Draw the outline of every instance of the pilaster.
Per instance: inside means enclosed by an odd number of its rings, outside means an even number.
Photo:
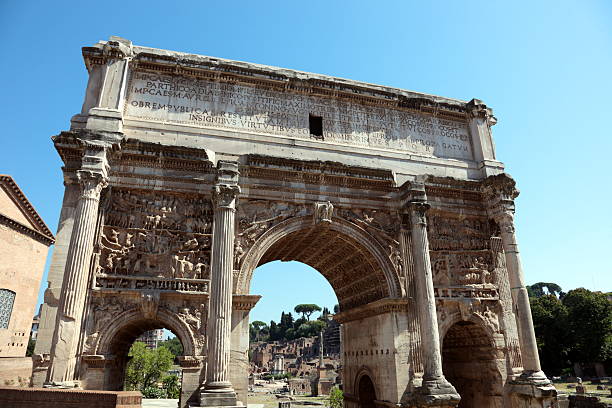
[[[417,302],[420,318],[420,325],[423,367],[423,379],[421,387],[417,388],[414,393],[415,404],[419,407],[450,407],[455,406],[460,402],[460,397],[456,390],[445,378],[442,369],[442,360],[435,299],[427,229],[427,212],[431,206],[427,203],[424,184],[414,183],[411,190],[411,198],[406,207],[409,217],[415,280]]]
[[[237,197],[240,192],[238,184],[238,162],[219,161],[216,182],[213,188],[213,200],[214,208],[213,231],[211,261],[211,277],[210,302],[208,324],[208,355],[206,373],[206,382],[200,394],[200,406],[238,406],[238,401],[230,380],[231,329],[232,315],[232,289],[234,238],[234,223]]]

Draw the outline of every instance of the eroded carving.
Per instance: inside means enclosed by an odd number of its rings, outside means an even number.
[[[107,212],[99,241],[100,261],[97,270],[97,277],[126,276],[187,279],[192,280],[207,279],[209,274],[212,215],[211,201],[201,198],[186,199],[177,196],[120,190],[113,190],[110,208]]]

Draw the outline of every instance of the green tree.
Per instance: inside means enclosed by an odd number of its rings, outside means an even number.
[[[125,386],[126,390],[137,390],[145,394],[146,389],[149,395],[150,388],[154,388],[159,380],[171,367],[174,357],[172,353],[165,347],[159,347],[153,350],[147,348],[145,344],[141,342],[135,342],[130,349],[128,356],[131,358],[127,366],[126,373]]]
[[[175,359],[178,357],[183,355],[183,348],[182,344],[176,336],[174,337],[166,340],[159,343],[159,346],[161,346],[165,347],[174,355]]]
[[[262,335],[266,335],[269,331],[269,329],[266,323],[262,321],[255,321],[250,324],[250,339],[253,341],[261,341],[262,339]]]
[[[28,342],[28,344],[26,352],[26,356],[29,357],[33,356],[36,341],[31,338],[30,338]]]
[[[538,297],[534,297],[530,298],[531,308],[534,326],[541,363],[545,372],[550,375],[560,375],[563,369],[570,367],[569,354],[572,345],[566,334],[567,330],[568,318],[567,309],[557,297],[551,294]]]
[[[270,323],[269,328],[269,339],[270,341],[274,341],[281,340],[281,333],[279,327],[276,322],[272,320]]]
[[[343,406],[343,391],[341,390],[336,386],[334,386],[330,391],[330,393],[328,399],[328,404],[329,408],[342,408]]]
[[[166,376],[162,379],[163,388],[166,390],[166,398],[174,399],[178,399],[180,397],[181,385],[178,376],[174,374]]]
[[[550,294],[556,297],[560,297],[564,294],[560,286],[554,283],[539,282],[532,285],[529,285],[526,287],[528,292],[529,297],[534,297],[538,298]],[[544,288],[547,288],[545,293]]]
[[[567,309],[568,317],[567,336],[573,345],[570,355],[571,361],[582,363],[604,362],[612,357],[612,305],[605,294],[600,292],[593,292],[583,288],[579,288],[570,291],[563,297],[562,302]]]
[[[304,317],[308,320],[310,320],[310,315],[316,311],[322,311],[321,307],[315,304],[300,304],[296,306],[295,305],[294,311],[297,313],[301,313],[303,318]]]
[[[295,328],[295,324],[294,319],[291,313],[290,312],[286,313],[283,311],[281,314],[281,318],[279,324],[280,335],[282,339],[286,339],[286,334],[287,330]]]

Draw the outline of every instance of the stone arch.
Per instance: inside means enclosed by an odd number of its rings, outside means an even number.
[[[197,356],[198,350],[194,337],[187,325],[173,314],[162,309],[159,309],[154,319],[147,319],[139,310],[130,310],[119,314],[116,318],[101,329],[101,333],[96,348],[96,354],[105,355],[109,356],[115,354],[118,343],[131,344],[142,332],[157,328],[168,328],[178,337],[182,344],[185,356]],[[141,332],[135,336],[136,331]]]
[[[278,259],[286,261],[295,260],[308,264],[316,269],[326,277],[336,292],[342,309],[343,304],[337,288],[326,274],[325,266],[316,263],[312,258],[304,255],[304,250],[292,252],[288,250],[282,251],[277,250],[286,239],[302,240],[306,242],[313,237],[333,237],[338,247],[344,247],[362,255],[361,260],[370,267],[370,276],[376,274],[385,281],[381,288],[377,298],[401,296],[401,288],[397,271],[395,266],[381,244],[364,229],[341,218],[335,217],[330,224],[314,224],[311,216],[290,218],[276,225],[264,233],[251,247],[246,253],[235,283],[235,292],[242,294],[249,293],[250,284],[255,268],[260,265]],[[321,247],[325,245],[325,240],[320,239],[316,242],[319,247],[313,251],[322,253]],[[271,250],[276,253],[269,256]]]
[[[441,344],[449,329],[454,325],[459,322],[470,322],[480,326],[485,332],[490,340],[492,345],[495,344],[494,340],[496,333],[492,328],[488,321],[481,316],[482,315],[475,313],[471,313],[466,319],[461,313],[457,312],[449,315],[443,320],[439,320],[439,335]]]
[[[358,400],[358,406],[364,408],[375,408],[375,402],[380,394],[376,384],[373,379],[374,377],[371,371],[368,367],[362,366],[355,377],[353,388],[355,395]]]
[[[472,313],[466,318],[459,313],[454,313],[441,323],[440,330],[443,371],[446,377],[455,387],[461,398],[458,408],[471,407],[493,408],[501,406],[503,397],[504,366],[505,362],[500,354],[495,341],[496,333],[482,316]]]

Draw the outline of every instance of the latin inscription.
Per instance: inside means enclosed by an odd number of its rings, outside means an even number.
[[[132,72],[125,112],[126,117],[215,128],[233,129],[305,139],[375,148],[391,149],[438,157],[472,160],[472,151],[466,124],[459,121],[449,120],[392,109],[367,106],[340,100],[286,93],[247,86],[213,82],[184,77],[142,72]],[[309,115],[321,116],[323,120],[323,136],[311,136],[309,126]]]

